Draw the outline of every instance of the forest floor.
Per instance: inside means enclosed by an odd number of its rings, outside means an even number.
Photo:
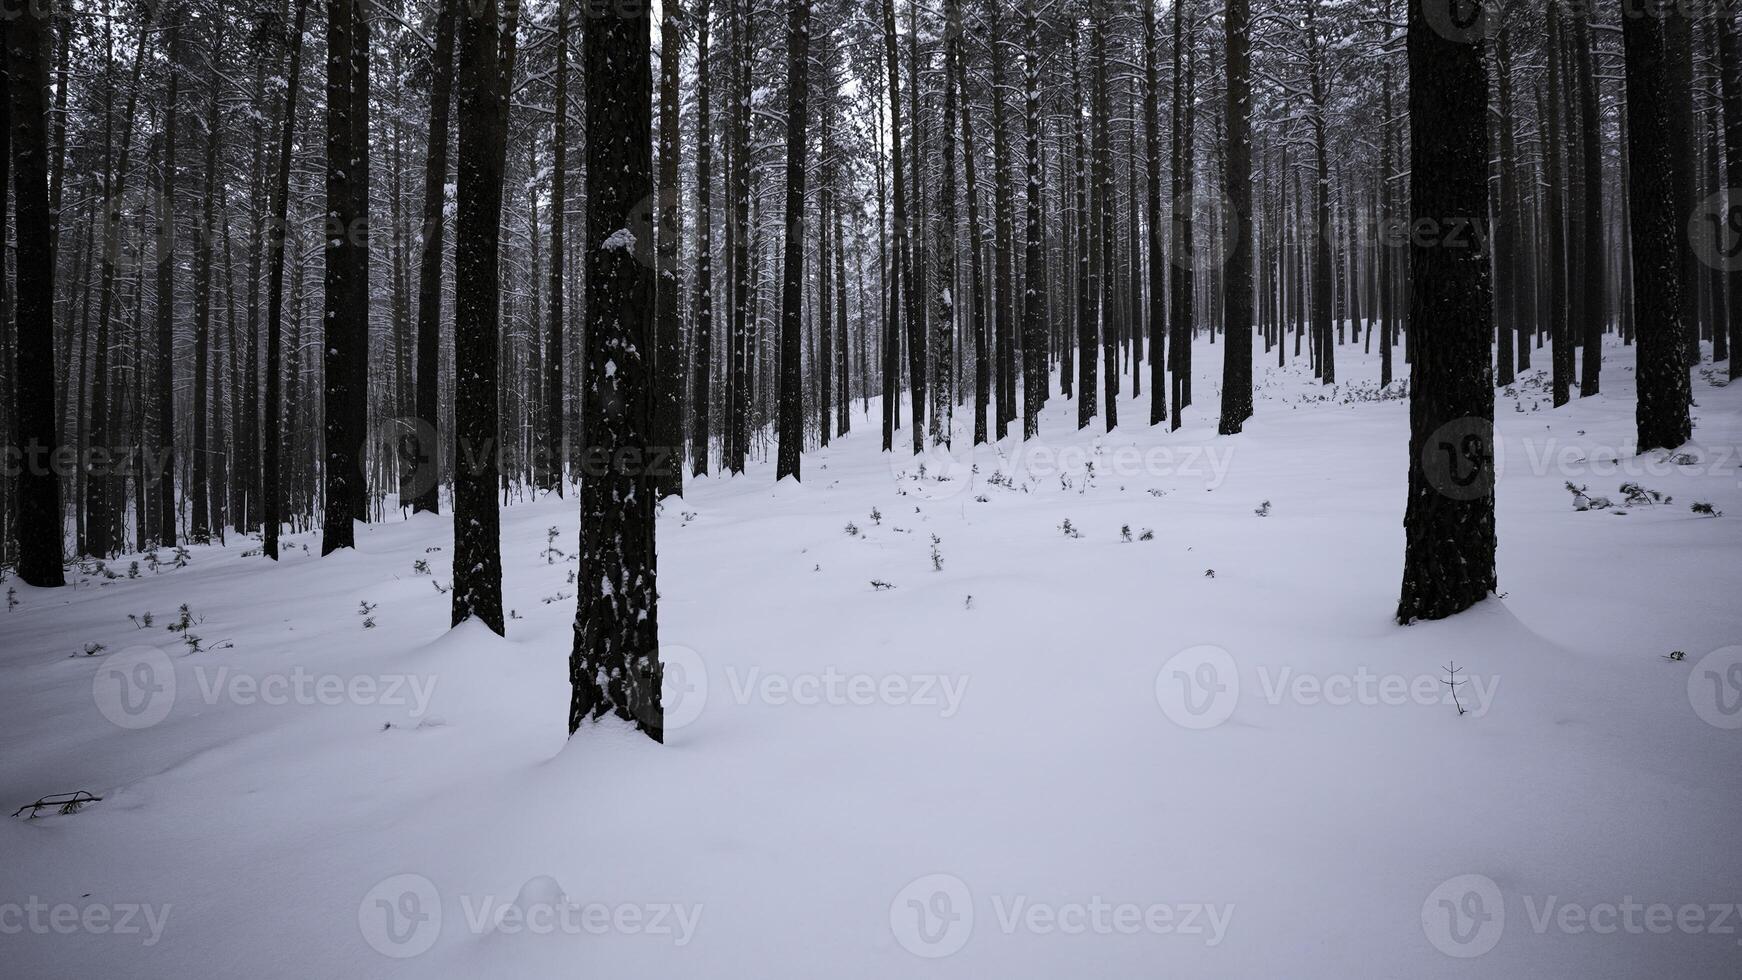
[[[577,527],[573,497],[507,507],[502,526],[508,637],[471,625],[449,632],[451,522],[428,516],[359,528],[357,551],[318,559],[318,535],[296,535],[279,565],[237,539],[110,580],[88,569],[69,590],[17,589],[0,628],[0,972],[19,977],[619,976],[750,977],[1380,976],[1733,977],[1742,972],[1742,600],[1742,388],[1695,376],[1696,434],[1683,459],[1633,455],[1632,350],[1608,349],[1603,394],[1551,411],[1540,368],[1499,396],[1499,596],[1447,621],[1396,626],[1407,457],[1407,401],[1377,388],[1378,357],[1343,347],[1334,389],[1260,352],[1255,416],[1241,436],[1215,436],[1221,348],[1199,342],[1194,405],[1179,432],[1147,426],[1148,396],[1121,398],[1117,431],[1075,430],[1075,402],[1054,396],[1036,443],[917,459],[880,453],[875,401],[832,446],[805,454],[802,485],[773,486],[771,461],[736,479],[697,479],[659,515],[660,623],[668,674],[666,746],[610,722],[565,739]],[[10,818],[15,806],[76,789],[103,797],[77,813]],[[1626,481],[1674,499],[1624,505]],[[1569,480],[1613,506],[1577,511]],[[1461,715],[1443,682],[1455,662]]]

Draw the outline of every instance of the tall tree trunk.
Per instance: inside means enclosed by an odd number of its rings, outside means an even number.
[[[790,476],[797,480],[801,478],[800,466],[804,437],[804,396],[801,369],[801,342],[803,330],[804,214],[809,61],[808,44],[810,0],[792,0],[788,13],[788,89],[786,153],[786,192],[779,361],[777,481]]]
[[[1720,75],[1722,98],[1725,167],[1730,185],[1742,184],[1742,37],[1737,28],[1733,3],[1727,3],[1715,18],[1721,67]],[[1721,266],[1728,284],[1729,380],[1733,382],[1742,377],[1742,262],[1732,258]],[[1724,216],[1727,222],[1733,216],[1742,214],[1742,196],[1730,189]]]
[[[437,0],[436,36],[431,68],[429,135],[425,159],[424,199],[420,228],[419,288],[416,326],[415,409],[414,445],[405,446],[408,455],[415,454],[418,468],[418,486],[412,502],[413,512],[440,513],[439,447],[440,411],[438,391],[445,197],[448,166],[449,126],[458,0]],[[555,425],[562,425],[561,414],[553,411]],[[553,261],[553,270],[562,268],[560,261]],[[562,171],[559,165],[556,179],[560,185]],[[561,357],[556,357],[556,370],[560,371]],[[559,113],[557,126],[564,125]]]
[[[214,298],[212,287],[215,240],[217,236],[215,213],[217,194],[218,151],[221,138],[220,94],[222,83],[219,62],[224,46],[224,17],[221,12],[213,21],[213,33],[207,55],[209,64],[204,187],[197,235],[194,274],[194,327],[195,361],[194,365],[192,511],[190,534],[195,542],[207,542],[214,526],[221,528],[221,498],[213,494],[211,482],[210,392],[213,383],[210,352]]]
[[[271,202],[272,213],[268,236],[267,352],[265,385],[263,495],[263,549],[267,558],[279,559],[279,534],[283,516],[284,489],[281,483],[281,452],[286,440],[280,426],[281,378],[280,362],[288,204],[296,122],[303,34],[309,0],[295,0],[294,23],[288,36],[289,60],[286,75],[286,102],[281,121]],[[160,337],[167,337],[167,326],[160,326]],[[173,522],[173,512],[165,517]]]
[[[681,196],[680,171],[679,81],[683,31],[681,9],[675,1],[662,7],[660,63],[661,67],[657,255],[658,279],[657,284],[654,371],[653,453],[648,462],[655,470],[653,484],[659,497],[682,495],[683,395],[685,369],[680,308],[682,285],[679,262]]]
[[[1492,306],[1487,257],[1481,250],[1439,247],[1437,242],[1412,240],[1410,451],[1408,497],[1405,518],[1406,548],[1398,622],[1443,618],[1466,609],[1495,591],[1495,553],[1493,430]],[[1487,84],[1481,41],[1461,42],[1434,30],[1422,7],[1433,0],[1410,0],[1408,35],[1412,226],[1447,228],[1454,221],[1485,221],[1488,210]]]
[[[1514,382],[1514,343],[1519,315],[1519,296],[1516,288],[1520,202],[1517,184],[1518,174],[1510,48],[1510,26],[1503,20],[1496,41],[1494,65],[1497,85],[1499,141],[1498,179],[1499,201],[1494,224],[1494,260],[1497,320],[1496,366],[1498,386],[1507,386]],[[1390,143],[1386,140],[1385,149],[1388,155]]]
[[[698,476],[708,474],[711,445],[710,412],[712,400],[713,324],[714,312],[712,252],[713,246],[713,151],[711,130],[712,90],[710,75],[710,1],[702,0],[697,13],[697,65],[696,179],[697,242],[696,249],[697,306],[692,348],[693,379],[691,400],[692,424],[691,447],[692,473]]]
[[[500,348],[500,226],[507,128],[506,107],[510,83],[501,46],[515,19],[500,10],[496,0],[466,4],[460,16],[457,123],[459,133],[455,270],[455,401],[454,539],[452,624],[474,617],[498,634],[504,634],[497,487],[500,477],[498,457],[499,422],[498,383]]]
[[[611,711],[662,743],[664,734],[657,621],[653,483],[642,464],[649,447],[653,388],[648,352],[653,339],[654,283],[649,265],[652,224],[623,227],[652,191],[651,56],[647,7],[641,6],[590,21],[583,40],[583,67],[586,83],[586,366],[583,377],[585,461],[581,490],[579,596],[570,674],[572,690],[569,732]]]
[[[971,287],[969,316],[974,339],[974,445],[985,443],[988,438],[987,416],[992,396],[991,364],[983,267],[984,247],[981,228],[976,161],[976,150],[964,54],[961,39],[961,15],[957,0],[947,0],[946,19],[950,25],[947,57],[953,61],[954,86],[962,93],[960,110],[964,174],[964,189],[967,200],[967,243]]]
[[[1252,367],[1251,363],[1252,307],[1252,172],[1251,131],[1252,98],[1250,76],[1250,12],[1248,0],[1225,0],[1227,142],[1225,183],[1236,226],[1228,231],[1232,246],[1223,279],[1225,312],[1222,402],[1218,432],[1225,435],[1241,433],[1244,421],[1252,415]]]
[[[1023,11],[1025,66],[1026,161],[1027,173],[1026,297],[1024,303],[1023,356],[1024,440],[1038,437],[1040,411],[1046,398],[1048,387],[1046,300],[1045,226],[1041,204],[1043,173],[1041,155],[1039,19],[1034,0],[1024,0]]]
[[[5,84],[16,217],[15,311],[17,328],[13,414],[19,446],[32,455],[31,465],[22,466],[18,479],[18,574],[25,583],[39,587],[64,586],[62,535],[65,523],[58,476],[50,462],[60,454],[61,442],[55,411],[53,356],[54,273],[52,239],[55,217],[50,208],[49,186],[48,75],[50,5],[26,5],[0,27],[4,51]]]
[[[552,200],[547,324],[542,383],[546,408],[540,458],[545,487],[562,497],[565,487],[565,438],[566,404],[564,383],[566,306],[566,229],[568,150],[568,63],[570,32],[567,0],[557,0],[555,15],[557,20],[557,46],[555,57]]]
[[[1676,449],[1692,435],[1688,407],[1690,384],[1682,319],[1683,266],[1680,253],[1682,234],[1676,207],[1677,185],[1675,171],[1662,165],[1680,148],[1673,120],[1671,66],[1665,39],[1668,23],[1681,17],[1672,11],[1665,18],[1635,17],[1623,19],[1625,82],[1629,136],[1629,215],[1631,230],[1634,320],[1637,337],[1637,386],[1636,421],[1638,450]]]
[[[1015,363],[1016,340],[1014,231],[1015,209],[1009,133],[1005,103],[1005,47],[1001,27],[1002,1],[989,4],[988,40],[990,49],[994,174],[994,278],[993,293],[995,346],[997,359],[998,407],[994,438],[1003,439],[1016,416],[1016,397],[1017,373]]]
[[[1144,62],[1145,80],[1144,107],[1146,132],[1148,257],[1148,329],[1150,368],[1150,425],[1166,421],[1168,392],[1165,355],[1167,348],[1164,338],[1167,332],[1165,250],[1162,211],[1162,178],[1160,124],[1159,28],[1155,0],[1144,0]]]
[[[364,43],[363,0],[336,0],[329,4],[327,35],[328,47],[326,165],[326,208],[323,334],[324,497],[322,555],[354,546],[354,521],[363,519],[358,486],[365,479],[361,454],[365,435],[357,413],[359,366],[367,361],[367,308],[357,308],[358,296],[366,296],[367,284],[356,283],[360,265],[358,254],[367,250],[366,200],[357,185],[366,185],[364,166],[368,148],[357,140],[360,110],[366,115],[366,99],[358,99],[364,83],[357,76],[356,46]]]
[[[1075,392],[1078,406],[1077,425],[1079,430],[1086,428],[1097,413],[1098,391],[1098,363],[1096,358],[1097,330],[1096,312],[1099,294],[1095,242],[1098,224],[1094,217],[1095,209],[1090,173],[1091,151],[1083,121],[1091,108],[1085,103],[1082,80],[1083,75],[1078,26],[1074,22],[1068,27],[1072,80],[1071,110],[1074,152],[1076,300]]]
[[[1582,263],[1580,288],[1582,321],[1577,327],[1581,334],[1582,353],[1580,390],[1581,398],[1599,394],[1603,334],[1605,323],[1605,254],[1602,221],[1602,162],[1598,88],[1594,68],[1595,57],[1590,21],[1593,11],[1575,9],[1573,26],[1579,109],[1581,122],[1583,166],[1583,226],[1585,238],[1581,246]]]

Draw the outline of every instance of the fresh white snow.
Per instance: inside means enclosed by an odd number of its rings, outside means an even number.
[[[1336,389],[1258,350],[1256,413],[1239,437],[1214,436],[1221,347],[1198,342],[1195,401],[1180,432],[1145,425],[1149,399],[1122,398],[1118,431],[1075,430],[1075,404],[1054,395],[1036,443],[970,449],[961,411],[952,452],[880,454],[877,402],[828,448],[806,453],[803,484],[773,485],[771,460],[739,478],[694,479],[659,515],[660,622],[668,680],[664,747],[609,721],[566,739],[577,529],[574,496],[506,508],[501,528],[508,638],[471,623],[449,631],[451,520],[425,516],[358,528],[356,551],[318,559],[318,534],[291,535],[276,566],[239,538],[128,578],[129,557],[60,591],[16,588],[16,608],[0,613],[0,799],[6,809],[83,788],[103,798],[78,813],[0,819],[0,972],[19,977],[335,976],[1032,977],[1088,976],[1733,977],[1742,974],[1742,647],[1742,388],[1695,377],[1695,438],[1680,461],[1633,454],[1632,349],[1608,347],[1602,395],[1551,411],[1540,368],[1500,397],[1499,596],[1448,621],[1397,627],[1408,402],[1376,398],[1378,357],[1340,347]],[[1619,503],[1628,480],[1673,497],[1671,502],[1577,512],[1568,480]],[[1456,662],[1461,716],[1441,682]],[[184,603],[193,625],[170,632]]]

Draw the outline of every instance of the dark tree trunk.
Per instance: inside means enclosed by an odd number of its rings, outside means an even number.
[[[1078,406],[1077,423],[1079,431],[1089,425],[1097,411],[1098,389],[1098,366],[1095,354],[1097,327],[1096,311],[1099,294],[1095,257],[1098,253],[1095,244],[1097,223],[1095,219],[1089,171],[1090,149],[1083,120],[1086,113],[1082,80],[1082,62],[1077,24],[1069,26],[1072,81],[1071,110],[1074,152],[1076,304],[1075,392]]]
[[[1581,398],[1599,394],[1603,334],[1605,322],[1605,256],[1602,220],[1602,185],[1601,131],[1590,10],[1575,10],[1573,27],[1578,94],[1582,134],[1581,149],[1583,160],[1583,222],[1584,240],[1581,244],[1581,322],[1575,325],[1581,336],[1582,354],[1580,381]]]
[[[1510,26],[1503,21],[1496,42],[1494,66],[1497,81],[1499,142],[1498,184],[1499,200],[1494,229],[1494,259],[1497,319],[1497,345],[1496,350],[1497,384],[1504,387],[1514,382],[1514,343],[1519,315],[1519,296],[1516,288],[1520,206],[1510,50]]]
[[[34,4],[22,7],[0,27],[4,51],[4,69],[16,220],[15,312],[17,328],[13,414],[19,446],[32,456],[32,464],[22,466],[18,479],[18,575],[25,583],[40,587],[64,586],[62,533],[65,524],[58,478],[51,463],[61,448],[55,404],[53,353],[54,276],[52,240],[54,221],[49,195],[49,137],[47,109],[50,5]]]
[[[1547,76],[1545,164],[1547,171],[1545,221],[1547,225],[1547,259],[1549,263],[1549,312],[1550,322],[1552,402],[1557,408],[1569,400],[1573,362],[1571,345],[1568,341],[1568,252],[1564,218],[1566,149],[1560,124],[1563,81],[1558,3],[1547,7]]]
[[[994,276],[993,293],[995,346],[997,360],[998,404],[994,438],[1002,438],[1016,417],[1016,399],[1015,334],[1017,323],[1015,315],[1014,192],[1005,104],[1005,51],[1001,28],[1002,2],[993,2],[989,7],[988,39],[991,50],[992,114],[994,171]]]
[[[1715,19],[1721,67],[1721,79],[1725,167],[1731,185],[1742,183],[1742,37],[1734,20],[1735,10],[1727,3]],[[1724,264],[1722,270],[1727,281],[1729,346],[1729,380],[1733,382],[1742,377],[1742,262],[1732,261]],[[1724,218],[1742,214],[1742,199],[1732,190]]]
[[[779,362],[777,481],[790,476],[799,481],[804,435],[804,396],[801,369],[801,343],[803,331],[804,232],[806,141],[809,63],[808,54],[810,0],[795,0],[789,5],[788,28],[788,91],[786,156],[786,192]]]
[[[513,24],[513,15],[499,11],[496,0],[484,0],[462,7],[460,23],[457,125],[459,130],[455,270],[455,394],[454,542],[452,624],[476,617],[497,634],[504,634],[497,486],[500,477],[498,457],[498,377],[500,349],[500,223],[507,124],[506,112],[509,83],[500,44],[504,23]]]
[[[363,81],[357,77],[357,45],[366,44],[362,0],[336,0],[328,5],[328,38],[325,265],[323,323],[324,497],[322,555],[354,546],[354,521],[363,519],[359,486],[365,479],[361,455],[365,434],[359,411],[358,377],[367,370],[367,309],[356,302],[366,294],[367,284],[357,282],[367,248],[365,146],[358,143],[359,114],[367,115]],[[195,494],[200,492],[197,469]]]
[[[651,55],[647,7],[625,8],[623,15],[591,19],[584,33],[583,63],[586,91],[586,357],[583,378],[583,475],[581,487],[579,598],[570,673],[572,689],[569,725],[571,735],[586,721],[612,712],[663,742],[662,671],[658,655],[653,483],[643,465],[649,451],[653,390],[649,352],[654,330],[654,284],[650,264],[653,227],[635,206],[652,192]]]
[[[1661,23],[1662,43],[1668,70],[1658,111],[1666,113],[1669,126],[1667,153],[1655,161],[1662,166],[1666,160],[1674,179],[1674,214],[1684,216],[1692,214],[1698,198],[1695,162],[1699,157],[1693,122],[1693,54],[1690,6],[1665,3],[1660,10],[1650,11]],[[1682,332],[1684,366],[1698,365],[1700,358],[1698,311],[1699,261],[1693,251],[1689,237],[1679,229],[1676,238],[1680,274],[1679,322]]]
[[[412,502],[414,512],[440,513],[439,448],[440,410],[438,398],[445,195],[448,167],[450,101],[453,79],[457,0],[438,0],[435,45],[431,66],[432,74],[420,243],[418,308],[416,325],[415,412],[414,445],[406,445],[407,454],[415,454],[418,467],[418,488]],[[556,412],[555,426],[561,426],[560,414]],[[560,269],[560,261],[553,261],[553,269]],[[561,357],[554,358],[560,372]],[[559,166],[557,180],[562,180]]]
[[[1026,153],[1027,177],[1027,227],[1023,346],[1024,440],[1038,437],[1039,413],[1046,398],[1049,385],[1047,355],[1045,228],[1041,204],[1043,175],[1040,153],[1040,81],[1039,20],[1034,0],[1024,0]]]
[[[1492,301],[1487,256],[1479,249],[1438,247],[1437,242],[1412,239],[1410,452],[1404,572],[1397,618],[1400,623],[1451,616],[1482,600],[1496,588],[1493,443]],[[1463,44],[1433,29],[1422,7],[1434,0],[1410,0],[1408,36],[1412,223],[1445,229],[1454,221],[1486,221],[1488,202],[1487,84],[1481,40]]]
[[[286,438],[280,428],[281,354],[285,249],[290,184],[304,30],[308,0],[296,0],[294,23],[288,36],[289,60],[286,76],[287,93],[277,150],[268,240],[267,346],[265,376],[263,504],[263,550],[267,557],[277,560],[279,556],[279,532],[283,516],[280,454]],[[167,328],[160,325],[160,337],[167,336]]]
[[[711,131],[712,91],[710,76],[710,0],[702,0],[697,16],[698,43],[696,96],[697,100],[696,152],[697,244],[696,266],[697,288],[697,307],[692,349],[693,363],[691,456],[694,476],[708,474],[711,447],[710,412],[712,397],[713,326],[714,310],[712,253],[713,243],[713,208],[712,204],[713,152]]]
[[[1091,16],[1094,57],[1094,111],[1095,129],[1093,214],[1094,243],[1098,250],[1098,281],[1096,285],[1097,321],[1101,341],[1103,397],[1102,413],[1105,429],[1110,432],[1117,426],[1117,401],[1120,392],[1118,362],[1118,307],[1116,288],[1114,171],[1110,121],[1111,109],[1107,65],[1107,37],[1109,13],[1104,10]]]
[[[1148,327],[1150,370],[1151,426],[1167,419],[1166,349],[1165,336],[1167,331],[1165,249],[1162,213],[1162,180],[1160,122],[1159,24],[1156,14],[1156,0],[1144,0],[1144,60],[1145,82],[1144,106],[1146,131],[1148,256]]]
[[[680,307],[682,284],[679,263],[681,192],[680,175],[679,86],[682,43],[682,14],[677,3],[663,7],[660,55],[661,74],[657,252],[658,279],[656,301],[654,372],[653,454],[651,458],[655,490],[660,497],[682,495],[683,397],[685,368]]]
[[[975,446],[988,440],[987,416],[991,398],[991,370],[983,264],[984,248],[981,229],[975,143],[964,55],[960,34],[960,13],[956,0],[948,0],[946,19],[951,26],[946,57],[952,60],[955,87],[962,93],[960,110],[964,174],[964,189],[967,200],[967,244],[971,286],[969,318],[974,339],[974,372],[975,378],[973,438]]]
[[[542,382],[545,407],[539,459],[542,486],[562,497],[565,486],[565,436],[566,405],[564,385],[566,304],[566,237],[568,122],[568,62],[570,31],[566,0],[558,0],[555,15],[557,19],[557,47],[555,58],[552,201],[547,323]]]
[[[900,67],[897,47],[893,0],[883,0],[884,40],[890,122],[891,181],[893,188],[893,221],[894,269],[891,305],[891,316],[897,321],[906,319],[912,406],[915,454],[923,450],[923,338],[918,335],[917,294],[909,232],[907,193],[900,118]],[[893,372],[898,364],[892,355],[886,370]],[[892,330],[891,341],[897,336],[898,326]],[[895,382],[892,391],[899,392],[899,383]],[[892,390],[892,385],[886,382],[886,392]],[[901,302],[894,299],[898,292]]]
[[[198,223],[194,272],[194,363],[192,511],[189,534],[195,542],[206,543],[214,526],[221,528],[221,496],[215,496],[211,486],[210,389],[213,383],[210,354],[214,300],[212,286],[216,234],[215,211],[218,186],[218,150],[221,138],[220,93],[221,88],[220,59],[224,46],[222,13],[215,19],[208,57],[210,63],[206,125],[205,176],[200,219]],[[103,361],[100,344],[99,363]]]
[[[156,490],[155,539],[160,547],[174,547],[177,543],[175,488],[176,484],[174,366],[175,271],[176,246],[175,195],[177,120],[179,113],[179,93],[180,17],[174,16],[169,26],[163,164],[159,190],[156,281],[157,301],[155,320],[156,343],[154,379],[157,424],[156,439],[162,468]]]
[[[1247,0],[1225,0],[1227,153],[1225,182],[1235,227],[1228,230],[1231,246],[1223,280],[1225,314],[1224,331],[1224,364],[1221,413],[1218,432],[1225,435],[1239,433],[1253,411],[1251,350],[1252,312],[1252,188],[1250,46],[1250,10]]]
[[[1624,18],[1623,27],[1629,154],[1629,216],[1631,232],[1634,319],[1637,339],[1637,450],[1676,449],[1691,437],[1688,406],[1690,385],[1682,320],[1683,267],[1680,252],[1683,230],[1678,220],[1676,174],[1662,164],[1679,150],[1670,104],[1672,68],[1665,42],[1667,21],[1679,18],[1671,13],[1664,21],[1648,17]]]

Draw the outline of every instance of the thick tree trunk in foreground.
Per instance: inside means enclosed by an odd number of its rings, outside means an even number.
[[[651,54],[647,7],[638,7],[626,15],[591,19],[584,34],[584,76],[586,80],[587,185],[586,260],[587,315],[585,368],[583,372],[583,474],[581,488],[579,596],[570,674],[572,689],[569,731],[610,711],[663,742],[662,673],[658,652],[653,480],[647,473],[653,390],[649,352],[654,335],[653,228],[636,204],[652,193]]]
[[[1680,248],[1683,229],[1677,218],[1675,172],[1663,164],[1677,149],[1670,111],[1665,103],[1671,83],[1663,30],[1657,18],[1624,18],[1625,85],[1629,128],[1629,198],[1635,327],[1637,335],[1637,447],[1640,452],[1658,448],[1673,449],[1685,443],[1692,433],[1688,409],[1690,381],[1686,363],[1682,293],[1690,284],[1683,281]]]
[[[354,546],[354,521],[363,519],[360,486],[365,477],[361,455],[366,434],[362,393],[357,387],[367,383],[367,306],[367,281],[358,282],[367,270],[367,146],[357,140],[367,116],[366,80],[356,76],[360,59],[355,48],[368,45],[363,0],[336,0],[329,4],[326,163],[325,285],[323,314],[325,455],[323,471],[325,490],[321,554]]]
[[[505,111],[508,82],[499,43],[501,31],[497,0],[479,0],[462,7],[461,20],[457,119],[459,132],[455,272],[455,404],[454,535],[452,624],[474,616],[498,634],[504,633],[499,532],[498,480],[499,236],[507,120]]]
[[[1253,263],[1250,47],[1250,12],[1248,0],[1225,0],[1227,103],[1226,189],[1233,211],[1234,227],[1226,231],[1232,246],[1224,273],[1224,364],[1221,415],[1218,430],[1223,435],[1239,433],[1253,411],[1251,349],[1253,309],[1252,285]]]
[[[16,216],[16,387],[14,404],[18,445],[34,459],[18,476],[18,573],[23,582],[40,587],[64,586],[62,530],[64,526],[59,480],[49,462],[60,452],[59,429],[55,415],[53,352],[54,279],[51,240],[54,218],[49,205],[48,50],[50,4],[29,4],[0,28],[3,38]]]
[[[809,0],[794,0],[790,6],[788,22],[788,83],[785,228],[779,345],[777,481],[789,476],[800,480],[800,463],[804,440],[804,404],[801,368],[801,341],[803,330],[806,133],[807,124]]]
[[[1482,600],[1496,589],[1493,436],[1492,300],[1487,257],[1483,249],[1455,247],[1411,236],[1411,375],[1409,484],[1405,518],[1406,549],[1398,621],[1449,617]],[[1481,42],[1461,43],[1437,33],[1423,13],[1423,5],[1436,0],[1410,0],[1408,36],[1412,227],[1454,228],[1453,222],[1488,220],[1487,83]]]

